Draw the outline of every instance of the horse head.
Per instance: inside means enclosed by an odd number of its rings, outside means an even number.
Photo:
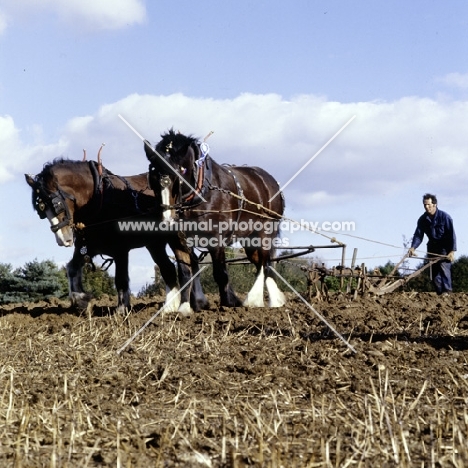
[[[33,207],[41,219],[48,219],[50,223],[50,227],[56,238],[58,246],[72,247],[74,243],[74,216],[77,206],[76,191],[73,186],[79,181],[72,183],[73,178],[67,172],[63,170],[63,166],[67,163],[83,164],[87,167],[88,163],[77,163],[73,161],[60,160],[45,165],[41,173],[34,176],[25,173],[25,180],[32,189],[32,201]]]
[[[182,207],[186,201],[190,199],[197,190],[197,176],[199,172],[199,159],[201,152],[196,138],[171,131],[161,135],[162,139],[154,148],[145,139],[144,146],[146,155],[150,163],[149,170],[149,184],[161,204],[163,211],[163,221],[172,222],[176,219],[176,209]]]

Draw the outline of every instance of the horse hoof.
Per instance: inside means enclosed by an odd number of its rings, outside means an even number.
[[[194,312],[187,301],[179,307],[178,311],[177,311],[179,316],[184,318],[191,317],[194,313]]]
[[[283,300],[275,301],[270,301],[269,306],[271,308],[277,308],[282,307],[286,305],[286,302],[285,297]]]
[[[166,313],[177,312],[181,303],[179,291],[175,288],[174,288],[168,292],[166,298],[165,305],[164,303],[163,309],[164,313]]]
[[[264,307],[264,302],[263,297],[259,297],[255,295],[248,294],[242,305],[245,307]]]
[[[276,283],[273,278],[269,277],[265,281],[268,292],[269,298],[269,307],[274,308],[283,307],[286,303],[286,299],[285,295],[278,287]]]
[[[88,294],[84,293],[71,292],[69,297],[70,297],[72,307],[74,307],[80,309],[86,309],[91,299],[91,298]]]
[[[129,311],[130,311],[130,307],[128,307],[124,305],[120,305],[116,307],[116,314],[120,316],[124,316],[128,315]]]
[[[191,304],[193,310],[196,312],[203,310],[209,310],[210,306],[210,304],[208,300],[206,299],[204,300],[198,300]]]

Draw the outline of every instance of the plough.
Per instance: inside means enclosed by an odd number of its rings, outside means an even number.
[[[351,267],[344,267],[345,245],[338,246],[343,249],[342,261],[342,265],[331,268],[326,268],[324,264],[300,265],[300,269],[307,273],[307,287],[308,295],[310,300],[315,299],[321,300],[329,297],[328,292],[328,288],[325,281],[327,277],[331,277],[340,278],[342,290],[346,282],[346,293],[353,294],[353,300],[359,295],[371,294],[379,296],[390,293],[405,285],[411,280],[440,260],[440,258],[435,258],[431,259],[420,268],[408,275],[404,276],[398,275],[397,271],[408,257],[408,253],[397,263],[389,274],[383,276],[378,267],[369,273],[364,263],[359,266],[354,266],[357,252],[355,248]],[[303,252],[295,253],[291,253],[287,255],[277,257],[275,261],[283,261],[287,259],[301,256],[307,253],[314,252],[316,248],[327,248],[332,246],[311,246],[307,247],[289,247],[290,250],[301,249]],[[427,260],[421,257],[411,257],[416,259]]]
[[[395,274],[398,269],[407,257],[405,256],[400,263],[396,265],[391,273],[387,275],[383,275],[377,267],[370,274],[364,264],[355,268],[351,268],[339,266],[329,269],[324,266],[319,266],[313,263],[312,267],[304,266],[300,268],[307,273],[307,278],[308,294],[310,301],[314,298],[319,300],[328,299],[328,288],[325,281],[327,277],[335,277],[343,280],[347,280],[346,293],[353,293],[353,299],[356,299],[359,294],[364,295],[368,293],[379,296],[392,292],[408,283],[412,279],[419,275],[425,270],[441,259],[432,259],[420,268],[410,274],[403,277]]]
[[[405,276],[398,275],[397,271],[408,257],[408,253],[397,263],[389,274],[383,275],[377,267],[369,273],[364,263],[359,266],[355,266],[358,249],[354,249],[351,267],[345,267],[345,258],[346,244],[333,245],[307,246],[287,247],[288,252],[271,259],[276,262],[287,262],[292,259],[301,257],[314,252],[318,249],[342,248],[342,258],[341,265],[330,268],[315,263],[308,265],[292,263],[307,274],[307,291],[309,299],[321,300],[329,298],[328,289],[326,282],[327,277],[340,278],[341,290],[346,286],[345,291],[356,299],[358,295],[372,294],[378,296],[390,293],[403,286],[440,260],[440,258],[432,258],[420,268]],[[226,263],[232,263],[237,264],[248,263],[247,257],[241,256],[226,260]],[[421,257],[411,257],[423,261],[428,259]],[[201,255],[200,261],[205,257]]]

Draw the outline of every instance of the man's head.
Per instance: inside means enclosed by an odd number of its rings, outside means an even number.
[[[423,202],[424,208],[427,213],[432,216],[434,215],[437,209],[437,200],[436,196],[432,194],[427,193],[423,195]]]

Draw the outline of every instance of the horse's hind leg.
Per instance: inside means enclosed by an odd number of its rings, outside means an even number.
[[[265,280],[264,269],[262,265],[258,265],[256,278],[253,286],[248,293],[243,303],[244,307],[264,307],[264,284]]]
[[[265,273],[263,265],[263,252],[259,249],[254,249],[246,247],[245,250],[248,258],[256,267],[256,276],[255,281],[253,286],[248,293],[243,303],[244,307],[264,307],[264,291]]]
[[[266,275],[265,284],[268,292],[269,302],[269,307],[283,307],[286,303],[286,298],[283,292],[279,288],[276,282],[275,278],[275,274],[271,272],[272,266],[269,262],[266,268]]]
[[[69,287],[69,296],[73,307],[82,308],[86,308],[91,297],[90,295],[85,292],[82,283],[82,270],[85,262],[83,255],[79,252],[79,248],[75,247],[74,255],[70,261],[66,264],[66,269]]]
[[[237,307],[242,305],[242,303],[235,293],[229,281],[229,278],[227,270],[225,254],[225,249],[221,247],[209,249],[212,260],[213,270],[213,276],[218,286],[220,294],[220,306]]]
[[[264,307],[264,284],[267,289],[269,302],[268,307],[282,307],[286,302],[284,294],[278,287],[274,277],[274,273],[270,271],[271,265],[270,259],[271,257],[270,251],[259,249],[250,249],[246,248],[246,253],[250,261],[256,265],[257,271],[255,282],[248,294],[244,302],[245,307]]]

